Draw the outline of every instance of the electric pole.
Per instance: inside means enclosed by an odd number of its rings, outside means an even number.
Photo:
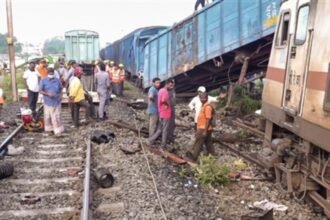
[[[7,20],[7,24],[8,34],[7,41],[9,52],[10,69],[11,75],[11,81],[12,97],[13,101],[18,101],[16,78],[15,55],[14,44],[13,24],[12,15],[12,1],[10,0],[6,0]]]

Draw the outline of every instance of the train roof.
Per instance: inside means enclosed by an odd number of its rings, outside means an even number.
[[[77,30],[72,30],[65,32],[65,36],[72,36],[83,35],[94,36],[98,37],[99,35],[96,31],[81,29],[75,29]]]

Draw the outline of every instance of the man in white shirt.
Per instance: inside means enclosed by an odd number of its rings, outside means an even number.
[[[190,109],[195,111],[194,121],[195,123],[195,128],[197,124],[197,121],[200,111],[202,107],[202,103],[200,100],[199,95],[202,93],[206,93],[206,89],[204,86],[200,86],[197,91],[198,93],[198,95],[194,97],[188,105]],[[211,103],[218,102],[220,99],[225,97],[227,95],[221,93],[220,95],[216,97],[208,96],[208,102]]]
[[[29,108],[32,110],[34,117],[36,113],[36,107],[38,99],[39,91],[39,81],[40,75],[35,69],[35,62],[33,61],[31,61],[27,70],[24,72],[23,77],[25,84],[26,88],[27,88],[28,96]]]

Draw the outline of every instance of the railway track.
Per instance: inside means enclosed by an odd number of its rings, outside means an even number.
[[[34,133],[21,130],[15,130],[17,134],[13,142],[13,146],[25,146],[25,151],[22,155],[10,157],[6,157],[4,161],[13,164],[14,168],[14,173],[12,177],[4,179],[0,181],[0,219],[78,219],[81,211],[83,194],[83,167],[86,162],[85,157],[86,144],[83,137],[77,138],[78,132],[70,129],[70,125],[71,119],[68,108],[63,108],[62,112],[64,124],[66,131],[63,137],[59,138],[44,132],[38,132]]]

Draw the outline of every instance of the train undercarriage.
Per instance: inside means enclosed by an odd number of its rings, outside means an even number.
[[[265,130],[264,149],[258,154],[258,159],[264,163],[266,167],[273,171],[275,175],[276,184],[279,189],[291,194],[297,201],[301,201],[306,198],[312,199],[313,202],[318,204],[324,211],[327,217],[330,217],[330,156],[329,152],[303,139],[284,128],[280,127],[268,119],[265,125]]]

